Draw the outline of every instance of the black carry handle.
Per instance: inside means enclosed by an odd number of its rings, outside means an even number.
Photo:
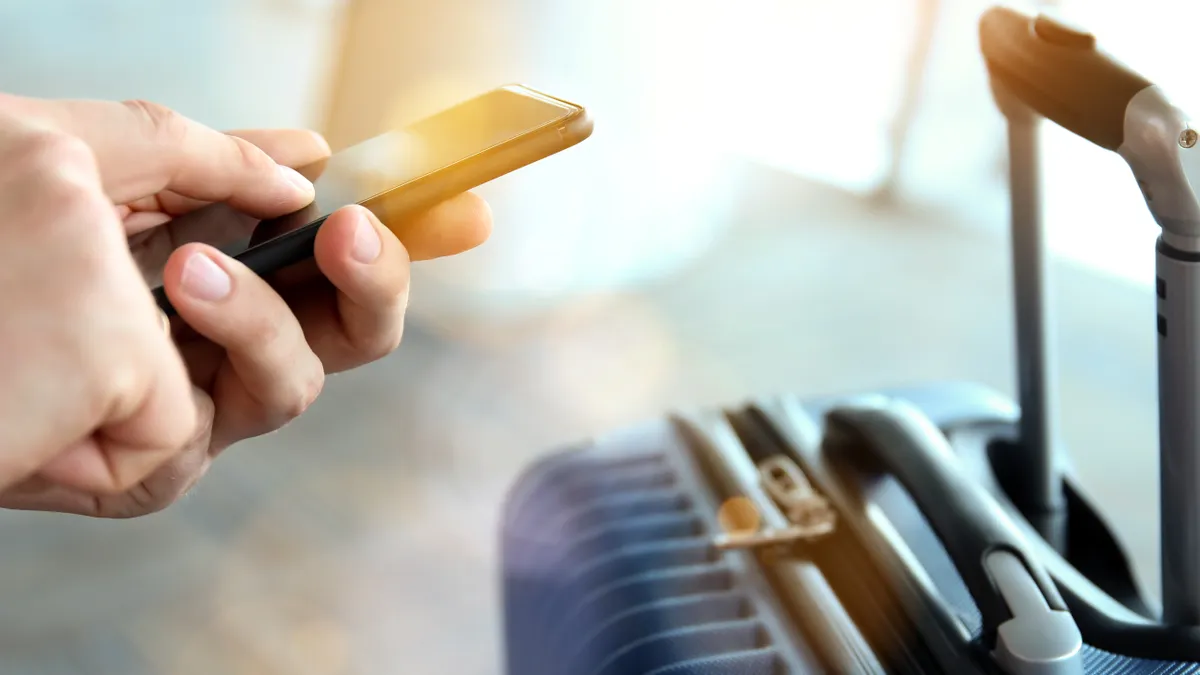
[[[981,613],[984,641],[990,647],[995,646],[998,628],[1016,616],[988,560],[996,553],[1008,553],[1018,560],[1043,596],[1048,610],[1066,612],[1067,606],[1044,566],[1037,563],[1023,536],[992,496],[958,466],[958,459],[948,442],[936,426],[912,406],[893,399],[872,399],[831,409],[826,416],[825,444],[855,446],[835,455],[853,457],[856,449],[864,453],[878,470],[896,478],[907,491],[944,545]]]
[[[993,7],[985,12],[980,21],[980,46],[992,81],[1040,115],[1099,146],[1115,151],[1123,144],[1126,109],[1134,95],[1153,84],[1096,47],[1095,36],[1044,15],[1032,17],[1005,7]]]

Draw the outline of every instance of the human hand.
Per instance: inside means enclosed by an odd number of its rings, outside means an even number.
[[[120,481],[101,481],[98,465],[68,452],[6,490],[0,473],[0,507],[72,512],[102,517],[130,517],[158,510],[174,501],[195,483],[218,453],[236,441],[277,429],[302,412],[320,392],[325,374],[356,367],[390,353],[400,341],[407,297],[409,261],[454,254],[479,244],[491,230],[487,204],[470,194],[451,199],[408,223],[393,223],[405,244],[364,209],[350,206],[327,219],[317,238],[313,265],[285,271],[272,287],[232,259],[207,246],[191,243],[173,252],[168,230],[159,226],[173,216],[218,200],[259,217],[273,217],[296,210],[311,200],[311,187],[283,167],[309,167],[329,154],[321,137],[306,131],[250,131],[226,135],[207,129],[152,105],[85,102],[34,102],[19,98],[17,106],[24,114],[86,141],[99,165],[103,188],[129,236],[164,237],[168,244],[149,247],[168,257],[163,277],[167,294],[186,326],[177,325],[174,332],[193,385],[193,433],[143,471],[129,473]],[[139,291],[150,299],[144,282]]]
[[[196,428],[197,413],[185,367],[161,325],[157,311],[129,251],[121,224],[104,192],[93,153],[82,140],[40,123],[0,111],[0,308],[5,316],[0,328],[0,492],[36,472],[47,483],[64,479],[76,488],[93,492],[116,492],[135,484],[191,440]]]

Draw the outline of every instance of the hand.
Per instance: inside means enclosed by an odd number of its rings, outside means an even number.
[[[410,223],[392,224],[405,238],[407,246],[363,209],[353,206],[330,216],[317,237],[315,263],[306,270],[290,270],[276,291],[239,264],[209,247],[191,243],[171,253],[164,272],[164,286],[183,323],[174,329],[193,386],[190,413],[197,421],[188,439],[148,464],[151,469],[128,473],[118,482],[96,480],[111,457],[101,452],[102,462],[84,461],[74,452],[59,455],[18,483],[0,491],[0,506],[122,518],[159,510],[187,492],[220,451],[239,440],[277,429],[302,412],[320,392],[325,374],[359,366],[389,353],[399,343],[407,297],[409,260],[454,254],[479,244],[491,230],[487,204],[469,194],[448,201]],[[129,235],[144,237],[168,230],[158,227],[170,217],[216,200],[263,218],[295,211],[311,199],[311,187],[283,167],[305,167],[328,156],[328,147],[317,135],[302,131],[252,131],[220,135],[153,105],[82,102],[50,103],[16,99],[23,114],[85,141],[96,157],[104,189]],[[150,298],[143,282],[139,293]],[[0,405],[0,420],[9,417]]]
[[[0,112],[0,309],[5,317],[0,326],[0,492],[35,472],[50,482],[64,476],[82,491],[113,492],[134,485],[191,440],[198,424],[192,389],[179,354],[163,331],[155,306],[129,253],[121,224],[104,192],[93,153],[83,141],[37,121]]]

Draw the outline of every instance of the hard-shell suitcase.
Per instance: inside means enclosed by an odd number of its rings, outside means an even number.
[[[1200,336],[1200,209],[1185,170],[1198,135],[1159,89],[1097,49],[1093,36],[1059,21],[995,7],[981,19],[981,45],[999,106],[1008,120],[1020,406],[980,386],[945,384],[805,401],[776,396],[718,410],[691,411],[613,433],[549,456],[526,472],[511,493],[501,526],[507,670],[513,675],[581,674],[763,675],[781,673],[1200,673],[1200,425],[1195,422],[1200,390],[1196,337]],[[1038,184],[1037,127],[1043,117],[1125,158],[1163,231],[1157,245],[1164,608],[1160,611],[1139,590],[1122,546],[1076,481],[1057,437]]]

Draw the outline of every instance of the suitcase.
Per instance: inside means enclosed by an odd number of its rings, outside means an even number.
[[[998,105],[1008,121],[1019,402],[973,384],[945,383],[815,400],[772,396],[720,409],[683,412],[603,436],[549,455],[525,472],[511,491],[502,517],[501,546],[507,672],[513,675],[758,675],[796,673],[1200,674],[1200,426],[1195,422],[1200,372],[1194,357],[1200,311],[1192,311],[1200,285],[1200,208],[1182,167],[1198,136],[1158,88],[1099,51],[1092,36],[1057,20],[994,7],[981,18],[979,37]],[[1163,596],[1161,611],[1139,589],[1121,544],[1075,479],[1057,435],[1039,193],[1037,129],[1042,117],[1124,157],[1163,233],[1157,244]]]

